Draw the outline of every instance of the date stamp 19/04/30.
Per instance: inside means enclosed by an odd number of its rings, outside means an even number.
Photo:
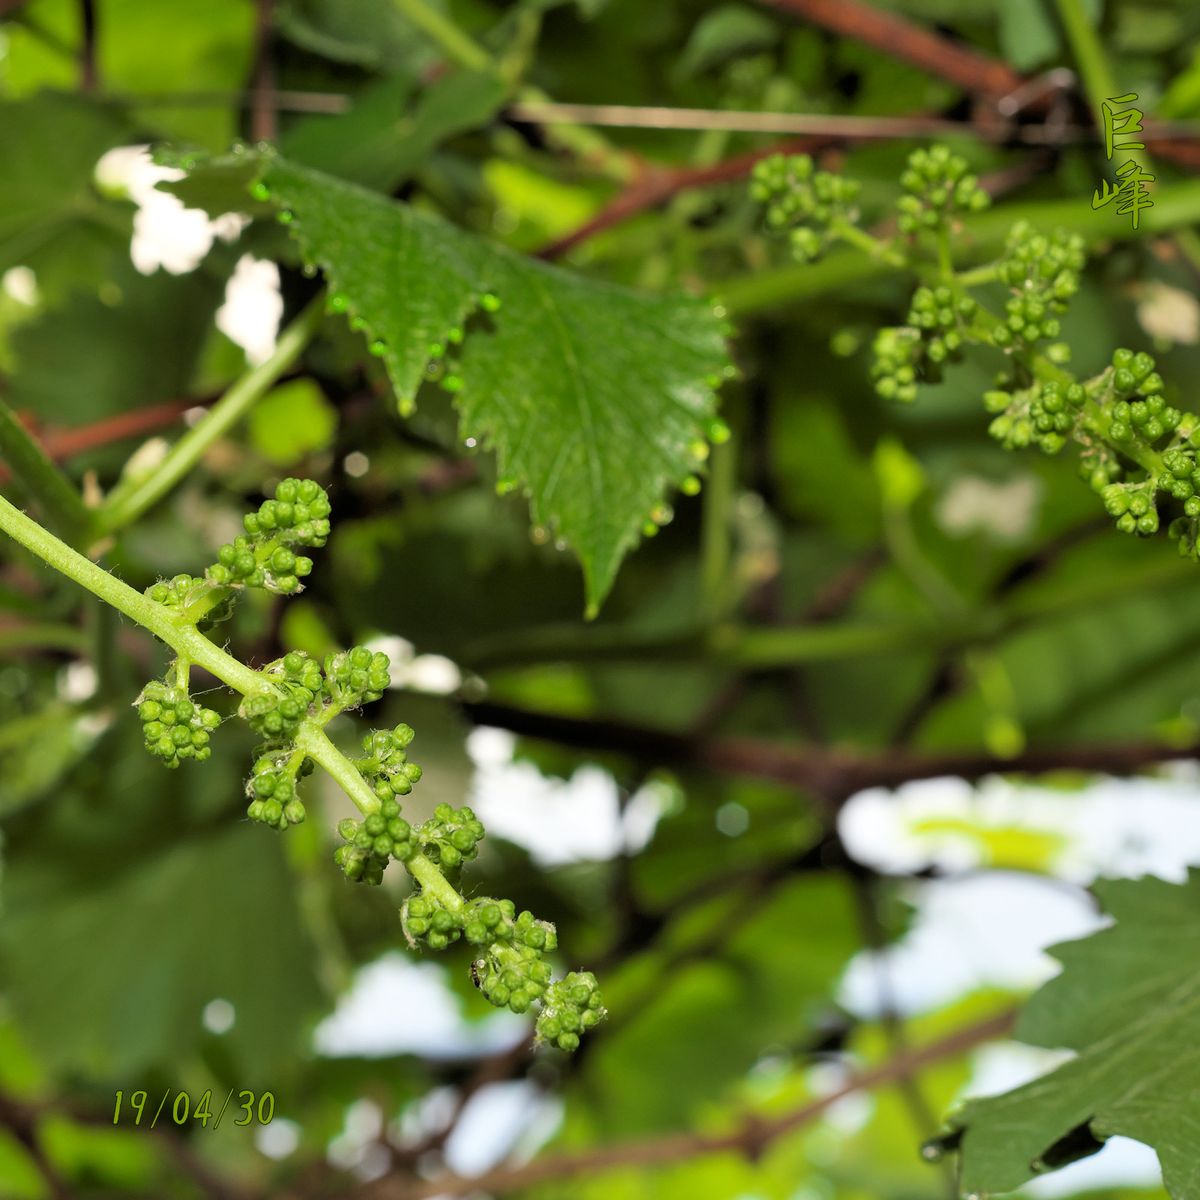
[[[274,1117],[275,1097],[272,1091],[257,1092],[231,1089],[215,1110],[212,1090],[205,1090],[194,1103],[188,1091],[167,1088],[160,1097],[151,1098],[146,1090],[116,1091],[112,1123],[155,1128],[160,1120],[179,1126],[196,1121],[204,1128],[218,1129],[231,1103],[241,1117],[231,1123],[238,1127],[269,1124]]]

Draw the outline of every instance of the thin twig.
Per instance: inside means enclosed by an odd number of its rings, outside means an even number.
[[[924,28],[902,17],[853,0],[759,0],[763,5],[862,43],[953,83],[965,92],[1000,98],[1023,84],[1023,77],[1007,64]]]
[[[774,111],[733,111],[722,109],[522,100],[503,111],[508,120],[546,125],[569,123],[581,126],[651,129],[667,131],[718,131],[828,138],[839,140],[903,140],[967,136],[1000,143],[1052,146],[1099,142],[1099,133],[1092,124],[1058,123],[1043,125],[949,118],[919,114],[892,117]],[[256,57],[255,86],[247,91],[104,92],[99,99],[140,107],[197,108],[248,105],[257,112],[286,112],[340,115],[352,107],[353,97],[343,93],[273,89],[269,70],[264,83],[262,57]],[[1200,122],[1194,120],[1154,121],[1145,122],[1146,136],[1164,143],[1196,143],[1200,136]]]
[[[81,27],[80,62],[81,75],[80,82],[81,90],[85,92],[94,92],[98,86],[97,51],[97,18],[95,0],[80,0],[79,6]]]
[[[211,398],[168,401],[108,417],[78,427],[40,430],[31,415],[23,412],[18,414],[22,422],[31,432],[35,432],[44,451],[52,461],[63,462],[77,455],[124,440],[158,432],[175,426],[190,409],[203,407],[211,402]],[[0,462],[0,485],[9,478],[8,468]]]
[[[250,120],[251,137],[256,141],[275,141],[278,133],[277,111],[274,103],[275,91],[275,76],[272,52],[272,31],[274,0],[255,0],[256,10],[255,37],[255,49]]]
[[[987,104],[997,116],[1010,117],[1021,111],[1033,116],[1053,111],[1062,96],[1064,87],[1075,82],[1071,74],[1059,70],[1028,80],[1009,64],[890,12],[886,12],[857,0],[758,0],[762,4],[866,45],[954,84],[965,93]],[[1179,139],[1177,127],[1145,125],[1148,151],[1187,170],[1200,170],[1200,144]]]
[[[1032,145],[1063,145],[1100,140],[1093,125],[1013,125],[927,116],[865,116],[784,112],[757,112],[663,106],[539,102],[510,105],[506,115],[515,120],[544,123],[568,120],[583,125],[675,131],[719,131],[761,134],[808,136],[853,140],[940,138],[969,135],[983,140]],[[1161,136],[1194,137],[1200,134],[1200,124],[1191,121],[1154,126]]]
[[[833,137],[784,140],[735,155],[711,165],[674,168],[645,164],[633,181],[598,212],[574,229],[545,245],[538,253],[539,257],[552,260],[644,211],[658,207],[685,190],[736,181],[748,175],[758,161],[778,153],[815,155],[840,145],[840,139]],[[1045,169],[1046,164],[1043,152],[1030,155],[1015,165],[983,177],[980,184],[994,197],[1010,191]],[[912,120],[921,119],[921,114],[914,114]]]
[[[206,108],[253,107],[256,101],[266,104],[275,112],[289,112],[301,114],[340,115],[352,108],[353,99],[349,94],[289,89],[265,89],[261,92],[252,88],[232,90],[163,91],[106,91],[97,98],[108,103],[148,108]]]
[[[796,139],[777,143],[737,155],[711,165],[675,168],[644,164],[640,174],[603,209],[576,228],[543,247],[539,252],[541,258],[556,259],[576,246],[642,212],[660,206],[684,190],[737,180],[748,175],[758,161],[775,153],[815,153],[831,143],[831,139]]]
[[[855,1075],[839,1088],[771,1119],[749,1114],[730,1132],[718,1134],[680,1133],[611,1145],[583,1151],[549,1155],[520,1166],[502,1166],[472,1178],[448,1174],[426,1182],[387,1177],[356,1192],[354,1200],[423,1200],[430,1197],[506,1192],[548,1181],[632,1166],[651,1166],[725,1152],[739,1153],[752,1159],[762,1154],[773,1141],[818,1120],[829,1108],[849,1095],[890,1085],[931,1065],[955,1057],[1009,1032],[1015,1015],[1010,1009],[958,1030],[948,1036]]]
[[[800,749],[753,737],[695,737],[650,727],[540,713],[489,702],[465,703],[465,712],[476,724],[494,726],[527,736],[592,751],[624,753],[644,762],[775,781],[827,799],[829,806],[836,809],[853,793],[871,787],[895,787],[912,780],[956,776],[972,782],[996,774],[1035,775],[1057,770],[1124,776],[1167,762],[1195,759],[1200,751],[1198,744],[1175,745],[1149,741],[1034,747],[1008,759],[977,751],[922,753],[899,748],[867,755],[818,746]]]

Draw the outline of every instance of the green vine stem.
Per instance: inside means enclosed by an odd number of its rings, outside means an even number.
[[[1181,560],[1169,559],[1136,570],[1058,582],[1052,593],[1031,584],[1027,590],[1015,590],[1003,604],[954,621],[843,621],[754,630],[730,623],[669,638],[620,629],[580,632],[576,626],[547,626],[507,634],[504,639],[481,639],[462,652],[463,663],[478,671],[547,662],[642,661],[651,656],[659,661],[689,663],[707,655],[734,667],[769,668],[989,643],[1039,620],[1068,615],[1155,589],[1167,588],[1195,582],[1195,565]]]
[[[281,334],[270,357],[250,370],[237,381],[197,425],[177,441],[155,469],[143,477],[127,479],[114,488],[96,514],[97,529],[104,534],[114,533],[127,526],[151,508],[187,476],[210,446],[234,427],[296,361],[321,324],[324,314],[324,292],[315,297]]]
[[[165,607],[152,601],[68,545],[0,496],[0,529],[61,574],[71,579],[152,633],[182,657],[201,666],[234,690],[246,695],[262,692],[268,687],[263,677],[217,646],[192,626],[177,622]]]
[[[1184,229],[1200,221],[1200,181],[1191,180],[1157,188],[1152,207],[1143,211],[1138,231],[1128,222],[1098,222],[1085,197],[1031,202],[963,217],[961,243],[977,262],[1001,249],[1012,225],[1024,220],[1040,228],[1059,228],[1081,235],[1088,244],[1124,240]],[[725,281],[720,288],[720,301],[732,316],[748,316],[822,296],[838,289],[894,273],[894,267],[877,255],[849,247],[834,251],[814,262],[788,264]]]
[[[1105,100],[1116,95],[1116,86],[1107,55],[1095,28],[1084,7],[1082,0],[1056,0],[1057,11],[1075,60],[1094,121],[1100,126],[1102,105]],[[1144,165],[1144,155],[1131,151],[1131,156]]]

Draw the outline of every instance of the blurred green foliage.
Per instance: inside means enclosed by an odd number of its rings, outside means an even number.
[[[163,664],[160,648],[6,546],[0,558],[0,1195],[203,1196],[207,1170],[254,1194],[354,1194],[355,1172],[326,1158],[353,1105],[368,1101],[411,1134],[423,1105],[476,1081],[479,1067],[531,1082],[563,1105],[549,1150],[584,1152],[627,1138],[730,1131],[745,1111],[779,1116],[828,1089],[820,1068],[868,1067],[992,1016],[1015,998],[983,991],[902,1023],[858,1019],[838,1004],[838,981],[856,953],[905,934],[914,892],[845,858],[821,789],[705,757],[710,746],[747,740],[804,755],[991,754],[1003,747],[1196,741],[1200,731],[1200,626],[1187,598],[1196,573],[1162,540],[1113,535],[1067,463],[1009,455],[987,439],[978,401],[997,363],[972,361],[908,409],[881,401],[868,381],[872,333],[907,309],[909,286],[853,252],[800,269],[763,229],[740,177],[682,189],[576,243],[554,274],[528,257],[602,212],[644,169],[698,171],[772,143],[763,135],[665,130],[604,131],[602,154],[581,153],[570,133],[503,115],[511,98],[855,115],[969,114],[971,98],[901,59],[755,3],[453,0],[423,5],[481,48],[494,69],[469,71],[390,0],[279,0],[267,49],[275,88],[333,98],[344,113],[277,111],[270,132],[287,158],[338,179],[347,206],[412,212],[415,222],[481,246],[526,288],[552,277],[576,297],[574,338],[599,347],[578,380],[532,314],[516,372],[477,327],[484,428],[522,429],[506,385],[518,377],[535,413],[587,442],[567,402],[586,386],[598,404],[648,421],[672,409],[673,356],[715,358],[714,333],[679,316],[731,302],[739,380],[721,380],[720,410],[733,438],[710,449],[699,494],[672,495],[673,518],[626,556],[596,621],[584,621],[579,564],[532,524],[483,445],[466,446],[453,404],[414,355],[415,412],[400,416],[385,366],[340,317],[326,321],[298,367],[157,506],[103,549],[105,564],[137,588],[207,562],[266,483],[300,472],[329,484],[338,524],[321,572],[285,611],[261,594],[247,599],[227,636],[252,661],[392,635],[460,667],[465,684],[448,695],[393,689],[371,720],[418,727],[425,778],[415,813],[467,799],[476,769],[465,748],[477,713],[518,726],[517,759],[557,780],[599,763],[627,810],[649,782],[662,802],[653,837],[633,853],[549,867],[502,837],[485,842],[473,876],[481,894],[514,895],[557,925],[578,966],[604,967],[611,1022],[576,1059],[383,1050],[378,1057],[317,1055],[311,1037],[362,968],[397,948],[399,891],[345,888],[332,864],[332,826],[350,811],[335,790],[307,798],[314,816],[283,839],[242,822],[245,739],[225,738],[205,771],[166,773],[140,751],[131,697]],[[213,318],[242,254],[278,261],[289,317],[318,289],[286,227],[262,218],[188,272],[139,274],[129,259],[137,205],[96,185],[96,160],[112,147],[165,143],[184,156],[255,141],[255,7],[247,0],[175,5],[96,0],[95,91],[81,90],[79,3],[27,0],[0,19],[0,396],[29,420],[90,498],[147,462],[247,366]],[[1105,163],[1087,143],[1034,152],[963,136],[956,147],[980,173],[1006,179],[994,210],[975,226],[980,254],[1021,217],[1067,219],[1100,247],[1063,331],[1080,369],[1103,364],[1115,344],[1152,348],[1163,376],[1184,394],[1197,370],[1194,264],[1170,236],[1200,219],[1193,183],[1166,161],[1150,236],[1134,239],[1088,205]],[[954,1183],[917,1153],[972,1072],[960,1053],[922,1068],[913,1091],[889,1085],[772,1141],[758,1157],[729,1152],[551,1179],[522,1196],[935,1200]],[[1185,0],[1089,4],[1120,84],[1166,118],[1200,112],[1200,9]],[[892,0],[880,6],[1030,73],[1075,63],[1054,6],[1041,0]],[[277,1161],[245,1129],[185,1130],[178,1139],[110,1127],[115,1089],[272,1089],[299,1142]],[[602,446],[610,483],[633,471],[637,505],[606,513],[576,464],[562,482],[583,537],[627,550],[645,514],[649,475],[678,484],[686,471]],[[837,151],[872,217],[885,213],[912,140],[848,143]],[[406,274],[366,261],[398,338],[406,309],[449,286],[437,260]],[[233,168],[173,185],[188,202],[270,216]],[[656,313],[678,292],[701,299],[652,324],[631,300],[600,330],[590,306],[613,286],[638,289]],[[447,1002],[481,1038],[488,1013],[452,952],[444,974]],[[911,545],[956,593],[963,619],[951,628],[912,575]],[[1043,830],[994,848],[993,865],[1049,872]],[[1172,288],[1175,337],[1143,313],[1150,286]],[[227,1033],[202,1023],[215,998],[237,1012]],[[7,475],[4,495],[33,505]]]

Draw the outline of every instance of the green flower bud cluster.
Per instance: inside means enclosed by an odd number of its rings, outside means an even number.
[[[522,947],[504,947],[503,955],[494,953],[475,961],[472,967],[472,974],[480,991],[495,1007],[506,1007],[519,1014],[526,1012],[534,1002],[543,999],[549,987],[553,987],[551,966],[541,958],[540,951]]]
[[[338,833],[346,844],[338,847],[333,856],[348,880],[376,885],[381,883],[384,871],[392,858],[405,863],[416,853],[417,845],[411,825],[401,817],[399,805],[393,798],[382,802],[378,811],[359,821],[348,818],[338,824]]]
[[[858,218],[855,206],[861,184],[836,174],[816,170],[811,156],[776,154],[762,160],[754,167],[750,189],[751,198],[765,206],[765,220],[769,229],[776,231],[788,230],[793,253],[801,261],[812,261],[818,257],[833,239],[831,227],[840,221],[852,223]]]
[[[1069,301],[1078,291],[1081,273],[1086,261],[1083,237],[1060,230],[1047,234],[1036,232],[1027,221],[1019,221],[1010,231],[1006,244],[1005,256],[999,265],[999,277],[1008,286],[1020,292],[1037,294],[1047,304],[1049,311],[1060,314],[1066,310]]]
[[[1190,517],[1200,517],[1200,471],[1197,467],[1195,450],[1190,446],[1168,449],[1163,455],[1164,470],[1157,479],[1158,487],[1177,500],[1183,501],[1186,515]]]
[[[922,339],[918,330],[908,327],[885,327],[878,331],[873,342],[871,376],[877,394],[885,399],[911,403],[917,399]]]
[[[1114,451],[1104,443],[1090,437],[1085,440],[1081,453],[1078,470],[1080,478],[1084,480],[1094,492],[1100,494],[1108,485],[1121,479],[1125,473]]]
[[[913,235],[924,230],[934,231],[946,227],[955,215],[980,211],[990,204],[990,196],[979,186],[978,177],[970,172],[967,162],[944,146],[936,145],[930,148],[914,150],[900,179],[905,194],[898,201],[899,214],[897,225],[902,233]]]
[[[153,681],[145,687],[135,703],[142,723],[146,749],[170,768],[177,768],[184,760],[205,761],[211,756],[210,736],[220,723],[220,716],[215,711],[195,704],[183,688],[171,688],[158,681]]]
[[[295,553],[295,547],[322,547],[328,539],[330,503],[324,490],[313,481],[288,478],[277,486],[274,499],[265,500],[257,511],[246,515],[243,521],[245,533],[219,549],[217,562],[207,569],[206,578],[217,585],[259,587],[281,594],[293,594],[301,588],[300,580],[312,571],[312,559]]]
[[[299,724],[325,693],[326,685],[316,661],[305,653],[293,651],[265,667],[263,674],[274,686],[260,693],[246,697],[238,712],[264,740],[272,744],[285,743],[293,737]]]
[[[1005,253],[997,268],[999,278],[1011,288],[1013,293],[1007,300],[1005,321],[992,332],[992,341],[997,347],[1026,349],[1040,340],[1058,338],[1061,327],[1058,317],[1067,310],[1068,303],[1078,290],[1081,271],[1086,261],[1083,238],[1060,230],[1048,235],[1036,233],[1026,221],[1015,224],[1008,236]]]
[[[444,869],[453,870],[476,857],[478,844],[485,835],[484,827],[469,807],[454,808],[443,802],[435,807],[433,816],[418,826],[417,836],[422,852]]]
[[[995,345],[1004,348],[1014,346],[1025,348],[1043,339],[1051,339],[1057,337],[1060,331],[1060,321],[1052,314],[1050,304],[1036,291],[1028,291],[1009,297],[1006,303],[1006,319],[992,331],[992,340]]]
[[[208,588],[205,581],[181,572],[169,580],[160,580],[146,589],[144,594],[150,599],[169,608],[178,609],[185,608]]]
[[[1152,356],[1143,352],[1135,352],[1127,348],[1118,348],[1112,355],[1111,363],[1112,367],[1111,382],[1114,395],[1123,398],[1139,395],[1147,397],[1161,394],[1165,383],[1155,369],[1155,361]]]
[[[907,326],[880,329],[874,339],[871,376],[876,392],[885,399],[911,402],[916,399],[918,382],[940,382],[944,362],[959,361],[967,327],[978,310],[977,302],[969,296],[958,296],[946,285],[934,287],[921,286],[914,293],[907,316]]]
[[[528,1011],[533,1003],[545,1000],[552,987],[552,969],[543,957],[557,950],[557,933],[552,923],[539,920],[526,910],[517,915],[511,901],[480,898],[470,903],[461,916],[461,928],[468,943],[485,948],[483,955],[472,963],[472,978],[486,998],[497,1007],[506,1007],[519,1014]]]
[[[936,369],[948,359],[958,361],[961,357],[964,324],[969,324],[978,310],[978,304],[971,296],[962,295],[957,297],[949,287],[943,285],[933,288],[922,286],[914,293],[907,319],[908,324],[921,332],[925,360]],[[931,378],[938,378],[927,371]]]
[[[1101,494],[1107,512],[1116,519],[1116,527],[1123,532],[1150,535],[1159,529],[1159,519],[1155,504],[1155,490],[1151,481],[1133,484],[1114,483],[1106,487]]]
[[[464,921],[462,914],[444,906],[431,896],[418,892],[407,899],[401,909],[401,924],[412,944],[423,943],[433,950],[442,950],[461,939]]]
[[[308,708],[302,699],[272,690],[245,697],[238,712],[264,740],[273,744],[286,742],[293,737],[302,719],[306,716]]]
[[[298,771],[292,769],[294,754],[264,754],[256,762],[246,790],[251,799],[246,812],[249,818],[282,831],[292,825],[301,823],[305,818],[305,809],[296,792],[296,775],[311,773],[312,762],[306,759]]]
[[[530,912],[524,911],[517,915],[514,904],[508,900],[494,900],[485,896],[472,900],[463,916],[464,936],[471,945],[488,946],[494,943],[507,943],[539,953],[552,953],[557,947],[557,936],[554,924],[536,919]]]
[[[1036,432],[1033,421],[1029,414],[1030,403],[1027,392],[1012,394],[996,391],[986,393],[985,404],[998,404],[1001,396],[1008,397],[1012,402],[1007,409],[995,417],[988,426],[988,433],[1007,450],[1024,449],[1035,442]]]
[[[325,691],[326,685],[319,664],[304,651],[292,651],[280,659],[268,664],[263,673],[285,692],[303,701],[306,705],[314,703]]]
[[[332,703],[340,709],[351,708],[380,698],[390,683],[390,661],[385,653],[372,651],[363,645],[327,657],[324,665],[325,685]]]
[[[1054,454],[1061,450],[1075,427],[1086,400],[1086,389],[1076,382],[1065,386],[1052,381],[1044,384],[1035,393],[1030,401],[1029,414],[1033,429],[1033,440],[1045,453]]]
[[[392,730],[375,730],[365,736],[362,743],[366,757],[355,760],[355,765],[372,786],[376,796],[383,804],[397,796],[407,796],[422,776],[422,768],[408,760],[406,751],[415,736],[411,726],[401,723]]]
[[[590,972],[570,972],[561,980],[554,982],[547,988],[536,1025],[538,1038],[570,1052],[579,1046],[579,1034],[596,1027],[606,1014],[595,976]]]
[[[240,663],[236,686],[244,695],[239,713],[264,740],[246,786],[247,818],[281,831],[306,820],[306,810],[298,794],[299,781],[320,761],[366,815],[341,821],[335,860],[348,879],[379,885],[392,858],[404,863],[419,886],[400,913],[407,937],[438,951],[464,938],[478,953],[471,974],[492,1002],[522,1014],[538,1002],[549,1006],[539,1019],[539,1036],[567,1050],[578,1045],[579,1035],[605,1015],[592,976],[573,975],[556,985],[545,956],[557,949],[556,929],[505,900],[463,898],[448,877],[477,855],[485,830],[470,808],[441,804],[415,828],[401,814],[400,798],[410,793],[423,772],[406,754],[415,734],[406,723],[365,735],[362,758],[347,760],[321,732],[326,722],[345,709],[379,698],[391,681],[388,656],[361,646],[328,656],[322,665],[304,652],[291,652],[255,673]],[[171,610],[177,626],[195,625],[230,607],[241,587],[258,586],[282,593],[294,592],[312,564],[294,548],[323,545],[329,530],[329,500],[315,482],[288,479],[279,485],[273,498],[245,518],[245,534],[223,548],[203,579],[182,574],[154,584],[146,593],[153,602]],[[189,660],[181,655],[163,681],[149,683],[136,702],[148,750],[173,768],[186,759],[209,759],[209,736],[221,721],[217,713],[194,703],[187,691]],[[362,779],[346,778],[346,767]]]
[[[1136,442],[1151,445],[1177,429],[1182,419],[1180,410],[1167,406],[1162,396],[1154,395],[1144,400],[1118,401],[1111,406],[1109,436],[1117,444]]]
[[[505,1007],[518,1014],[526,1013],[534,1003],[558,996],[557,1012],[569,1007],[570,988],[564,994],[552,980],[552,969],[543,956],[557,950],[557,937],[553,924],[539,920],[526,910],[517,915],[512,901],[480,897],[456,911],[448,908],[426,893],[419,891],[407,899],[401,910],[402,925],[410,940],[440,951],[464,938],[470,944],[484,949],[484,954],[472,963],[472,978],[486,998],[497,1007]],[[583,1023],[568,1016],[566,1023],[576,1031],[593,1027],[605,1015],[598,996],[592,1008],[595,1015]],[[586,1006],[591,997],[575,993]]]
[[[1195,514],[1190,514],[1173,519],[1168,526],[1168,534],[1176,543],[1180,556],[1200,562],[1200,521]]]
[[[228,596],[211,608],[208,598],[216,586],[208,580],[181,573],[168,580],[160,580],[146,589],[144,594],[150,599],[189,619],[189,610],[196,608],[201,613],[198,622],[202,627],[210,626],[228,618],[233,611],[232,595]]]

